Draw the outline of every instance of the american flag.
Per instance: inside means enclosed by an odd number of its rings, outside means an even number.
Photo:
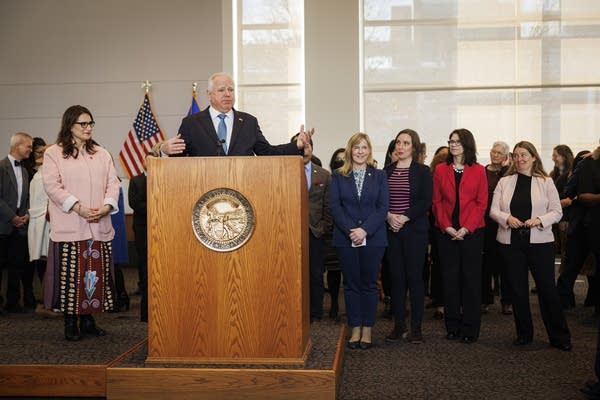
[[[124,170],[127,174],[129,178],[142,174],[145,170],[145,157],[156,143],[165,139],[165,136],[159,127],[153,112],[151,108],[148,94],[146,93],[141,107],[133,124],[133,129],[130,130],[124,143],[123,148],[119,153],[119,157]]]

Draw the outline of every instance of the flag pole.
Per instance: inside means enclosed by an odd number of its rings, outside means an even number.
[[[146,81],[142,83],[141,88],[144,89],[146,94],[148,94],[152,85],[152,83],[150,81],[146,80]]]

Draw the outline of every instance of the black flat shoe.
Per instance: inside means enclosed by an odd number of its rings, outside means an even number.
[[[368,350],[369,349],[373,346],[372,343],[368,342],[366,342],[360,341],[359,344],[360,349],[364,350]]]
[[[461,343],[470,344],[474,343],[478,340],[474,337],[470,336],[464,336],[461,341],[463,342]]]
[[[347,343],[347,347],[350,349],[355,350],[359,348],[361,342],[357,341],[348,341]]]
[[[569,342],[565,343],[551,343],[551,346],[563,351],[567,352],[572,350],[572,344]]]
[[[518,346],[522,346],[530,344],[532,341],[532,339],[523,337],[517,337],[517,338],[513,343],[513,345]]]
[[[448,332],[446,336],[446,339],[449,340],[457,340],[459,339],[459,335],[457,333],[453,332]]]

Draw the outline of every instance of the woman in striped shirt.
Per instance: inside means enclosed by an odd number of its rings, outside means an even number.
[[[388,252],[390,264],[390,270],[392,299],[395,322],[393,331],[386,337],[386,341],[394,342],[406,337],[411,343],[422,343],[421,321],[423,317],[425,292],[424,288],[423,271],[428,241],[429,223],[427,215],[432,199],[432,178],[428,167],[418,162],[418,151],[421,145],[418,133],[410,129],[405,129],[397,133],[395,151],[398,156],[398,160],[386,167],[390,198],[387,217],[388,231]],[[405,300],[407,289],[410,295],[411,313],[410,335],[408,335],[405,322],[406,310]]]

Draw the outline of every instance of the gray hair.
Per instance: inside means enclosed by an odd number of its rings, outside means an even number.
[[[502,147],[502,150],[505,155],[508,155],[510,152],[510,147],[506,142],[502,141],[497,141],[493,143],[492,148],[498,146]]]
[[[212,91],[214,83],[214,80],[218,77],[223,76],[227,77],[233,82],[234,82],[233,79],[231,75],[225,72],[219,72],[212,74],[209,78],[207,84],[207,90],[208,92]]]
[[[11,152],[18,145],[22,143],[23,141],[27,139],[31,141],[33,140],[32,136],[27,133],[23,132],[17,132],[12,135],[10,141],[10,146]]]

